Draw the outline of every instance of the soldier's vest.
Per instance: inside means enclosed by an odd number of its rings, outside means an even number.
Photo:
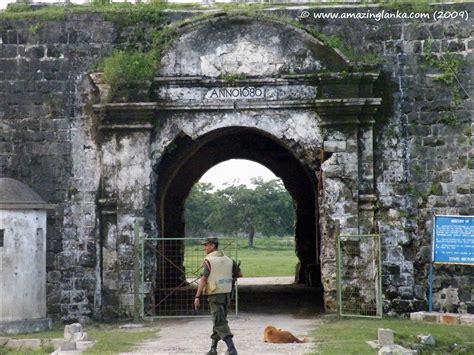
[[[215,294],[230,293],[232,290],[232,273],[233,263],[232,259],[224,255],[222,251],[218,250],[207,255],[205,258],[210,264],[210,272],[205,289],[203,290],[204,294],[209,295]]]

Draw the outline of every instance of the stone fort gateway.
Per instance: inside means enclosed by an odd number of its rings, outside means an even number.
[[[327,312],[336,311],[336,234],[381,234],[383,313],[396,314],[427,310],[432,214],[474,215],[473,186],[472,62],[474,44],[472,22],[460,17],[453,19],[315,19],[312,13],[366,13],[366,6],[307,7],[308,16],[301,16],[301,7],[242,11],[162,10],[158,20],[97,12],[67,12],[61,18],[7,17],[0,19],[0,175],[29,185],[49,206],[46,222],[46,290],[47,316],[64,321],[90,318],[107,320],[128,318],[133,314],[134,228],[137,221],[142,236],[172,238],[185,235],[184,203],[194,184],[213,166],[229,159],[246,159],[260,163],[280,177],[294,201],[296,253],[299,261],[295,276],[296,283],[323,285],[322,303]],[[474,267],[467,265],[439,265],[433,285],[435,310],[474,314]],[[157,67],[151,79],[115,86],[108,83],[98,64],[118,49],[148,52],[161,44]],[[472,3],[450,5],[449,9],[474,15]],[[156,255],[144,256],[152,280],[156,271]],[[427,11],[444,10],[443,5],[433,5]],[[451,64],[455,71],[447,72],[445,63]],[[8,243],[8,228],[3,237]]]

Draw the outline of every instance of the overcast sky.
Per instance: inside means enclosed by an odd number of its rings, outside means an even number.
[[[210,169],[203,176],[200,181],[212,183],[216,188],[220,189],[225,184],[241,184],[250,185],[251,179],[259,176],[266,181],[277,178],[269,169],[257,163],[251,161],[239,159],[232,159],[219,164]]]

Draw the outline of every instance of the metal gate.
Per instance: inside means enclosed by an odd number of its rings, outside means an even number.
[[[198,310],[194,309],[193,303],[202,269],[203,260],[206,254],[201,243],[206,238],[144,238],[142,242],[142,264],[141,280],[142,318],[168,318],[191,317],[210,317],[209,307],[206,297],[201,298],[201,305]],[[236,238],[219,238],[219,249],[232,259],[237,260],[238,252]],[[229,309],[229,316],[237,315],[238,309],[238,291],[236,283],[232,296],[232,300]]]
[[[382,317],[381,281],[381,259],[380,236],[375,234],[373,235],[341,235],[337,237],[338,283],[338,301],[339,313],[343,316],[374,317],[378,318]]]

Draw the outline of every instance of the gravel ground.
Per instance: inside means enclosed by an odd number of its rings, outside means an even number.
[[[277,314],[277,309],[273,314],[247,313],[239,313],[238,317],[229,318],[230,327],[234,335],[234,341],[239,354],[244,355],[275,354],[286,354],[290,355],[309,354],[314,347],[314,343],[288,344],[269,344],[263,342],[263,330],[269,324],[289,331],[299,338],[307,337],[316,324],[321,322],[317,315],[312,315],[305,317],[288,314]],[[167,319],[159,321],[160,329],[158,338],[151,339],[139,345],[133,352],[123,353],[123,355],[136,354],[154,354],[158,355],[173,354],[205,354],[209,349],[211,341],[209,337],[212,326],[211,318],[197,318],[195,319]],[[219,342],[218,351],[220,355],[225,353],[226,347],[223,342]]]

